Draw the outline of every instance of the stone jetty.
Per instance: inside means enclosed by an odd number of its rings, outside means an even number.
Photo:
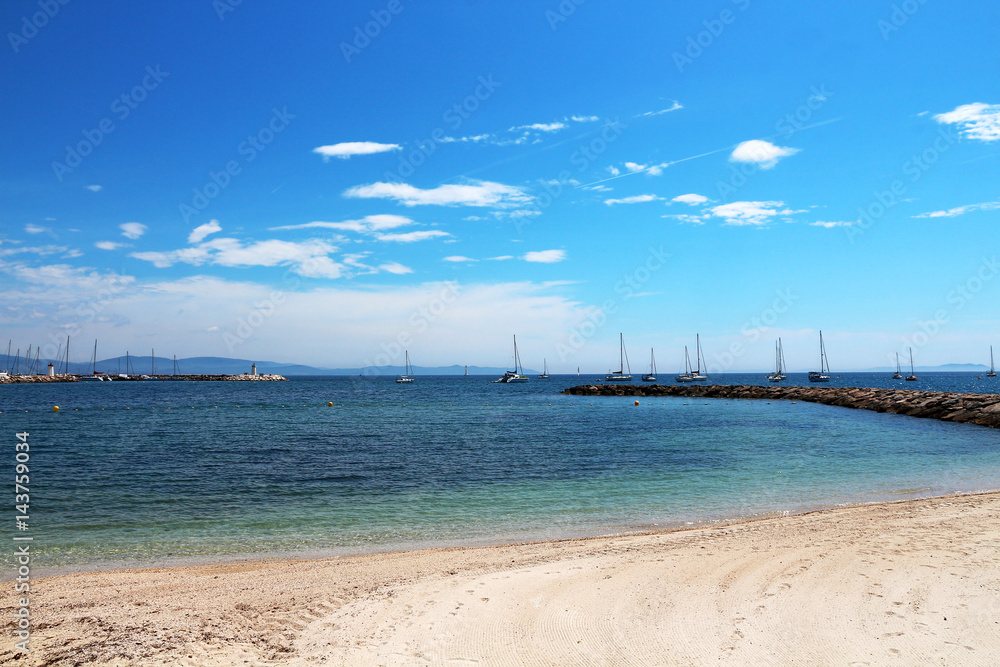
[[[57,375],[53,376],[41,375],[24,375],[16,374],[12,375],[4,374],[0,374],[0,384],[29,383],[75,382],[78,381],[76,377],[71,375]]]
[[[603,385],[575,386],[565,390],[564,394],[583,396],[620,396],[653,397],[666,396],[739,400],[788,400],[819,403],[829,405],[981,425],[1000,429],[1000,394],[981,394],[894,389],[782,386],[732,385]]]

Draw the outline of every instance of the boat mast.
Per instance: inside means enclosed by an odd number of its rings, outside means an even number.
[[[93,355],[92,360],[92,374],[96,376],[96,362],[98,341],[95,337],[95,342]]]
[[[624,334],[620,333],[620,366],[619,375],[622,375],[624,372],[624,354],[623,335]]]
[[[912,347],[910,347],[909,350],[910,361],[911,367],[911,376],[915,375],[914,371],[912,353]]]

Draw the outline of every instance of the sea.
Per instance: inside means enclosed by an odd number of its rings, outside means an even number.
[[[489,376],[418,376],[413,384],[396,384],[393,377],[292,377],[286,382],[211,382],[163,381],[0,385],[0,428],[9,506],[2,530],[6,538],[31,536],[34,574],[261,559],[324,557],[449,545],[477,545],[694,526],[848,505],[1000,489],[1000,429],[798,402],[677,398],[589,397],[562,395],[564,388],[601,381],[601,376],[557,375],[520,384],[494,384]],[[892,381],[888,374],[843,373],[826,385],[997,393],[999,381],[974,373],[921,373],[919,382]],[[19,432],[28,432],[30,516],[22,531],[15,525],[15,446]],[[767,384],[761,373],[713,375],[715,384]],[[808,384],[805,374],[790,374],[786,385]]]

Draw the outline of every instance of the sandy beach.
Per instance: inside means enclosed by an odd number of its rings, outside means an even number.
[[[858,506],[707,528],[502,546],[440,549],[342,558],[90,573],[52,577],[32,581],[33,632],[28,655],[13,651],[14,586],[4,585],[2,603],[7,631],[0,662],[30,665],[91,664],[270,665],[539,664],[606,665],[638,664],[981,665],[1000,664],[1000,494],[993,493]]]

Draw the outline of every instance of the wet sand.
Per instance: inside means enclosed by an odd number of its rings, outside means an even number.
[[[13,664],[234,665],[587,664],[798,664],[821,665],[1000,664],[1000,493],[992,493],[850,507],[698,529],[499,546],[441,549],[306,561],[282,561],[76,574],[33,580],[31,602],[34,625],[29,654],[16,654],[12,637],[15,596],[11,582],[3,586],[2,612],[6,629],[0,662]]]

